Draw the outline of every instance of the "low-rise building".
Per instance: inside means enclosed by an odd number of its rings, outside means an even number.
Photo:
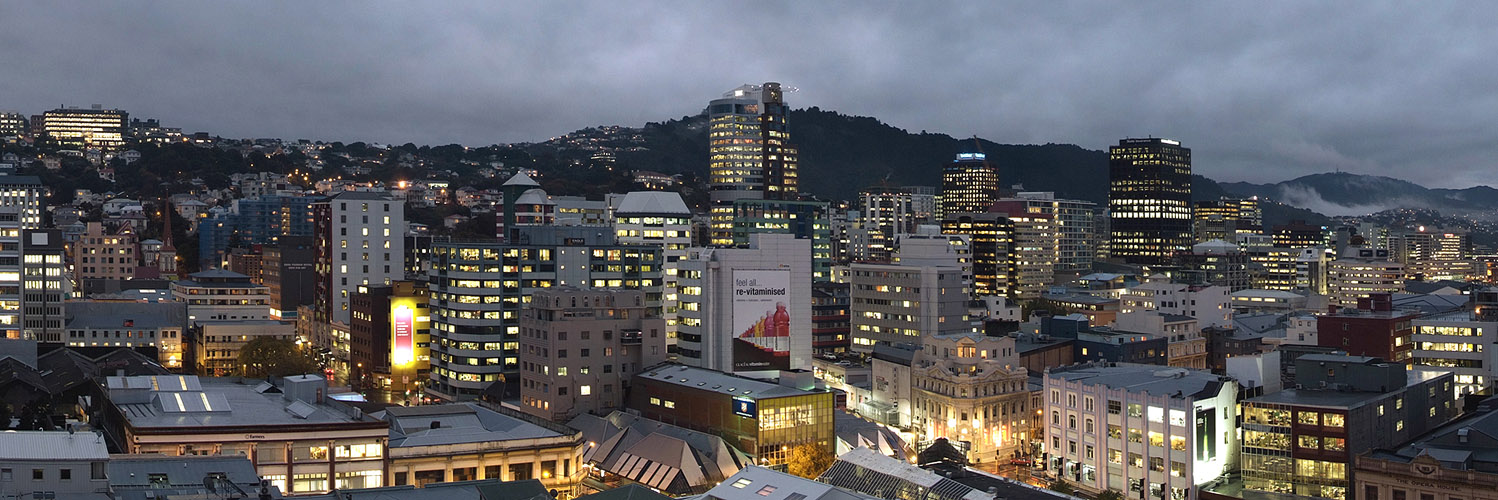
[[[1202,371],[1126,363],[1091,363],[1047,370],[1044,380],[1046,431],[1046,469],[1088,492],[1119,491],[1126,498],[1198,499],[1198,487],[1227,475],[1240,450],[1236,428],[1238,384],[1231,379]]]
[[[160,364],[170,370],[183,370],[186,326],[186,305],[178,302],[118,302],[76,301],[68,303],[65,342],[69,347],[125,347],[132,348],[149,347],[155,350]]]
[[[1402,498],[1412,500],[1453,499],[1498,500],[1498,415],[1489,401],[1472,416],[1451,423],[1402,446],[1376,450],[1356,457],[1356,497],[1363,500],[1394,499]]]
[[[1028,453],[1030,418],[1033,411],[1029,404],[1028,372],[1019,362],[1014,339],[1007,337],[988,337],[977,334],[928,336],[913,357],[911,365],[911,393],[912,421],[922,441],[945,438],[950,442],[964,442],[970,462],[980,464],[998,461],[1005,462]]]
[[[0,498],[18,498],[106,499],[110,488],[105,468],[110,456],[103,436],[90,432],[76,433],[69,431],[12,431],[0,432]]]
[[[831,454],[835,445],[834,421],[835,393],[815,387],[811,372],[782,372],[779,383],[772,383],[705,369],[673,364],[663,364],[648,368],[634,377],[627,407],[648,418],[722,436],[739,449],[751,454],[757,463],[768,466],[785,464],[789,447],[805,444],[821,447]]]
[[[1455,404],[1452,374],[1408,369],[1406,365],[1368,357],[1318,354],[1305,354],[1295,359],[1295,388],[1243,400],[1243,448],[1241,464],[1245,490],[1252,493],[1327,498],[1337,500],[1374,500],[1362,497],[1352,488],[1357,479],[1352,458],[1374,449],[1394,447],[1454,419],[1461,409]]]
[[[327,380],[319,375],[287,377],[278,385],[264,381],[178,375],[162,376],[107,377],[102,407],[91,422],[107,431],[107,437],[120,449],[130,454],[193,455],[244,455],[254,462],[259,476],[282,491],[294,495],[379,486],[385,483],[385,446],[389,431],[387,423],[328,397]]]
[[[583,453],[583,461],[592,471],[593,478],[605,487],[615,488],[636,483],[670,495],[701,494],[746,467],[753,465],[753,460],[718,436],[663,423],[620,411],[605,416],[582,414],[568,422],[568,426],[580,430],[588,444]]]
[[[549,489],[559,492],[556,498],[563,500],[576,496],[576,488],[585,473],[582,460],[584,443],[580,432],[555,423],[532,418],[513,410],[474,403],[404,407],[391,407],[370,415],[389,424],[387,469],[390,473],[384,485],[415,485],[420,487],[433,483],[495,479],[510,481],[537,479]]]
[[[237,321],[199,321],[191,324],[187,333],[187,345],[184,349],[187,363],[195,369],[195,373],[207,376],[230,376],[242,374],[238,362],[240,350],[255,338],[269,337],[293,342],[296,336],[294,323],[269,320],[241,320]]]

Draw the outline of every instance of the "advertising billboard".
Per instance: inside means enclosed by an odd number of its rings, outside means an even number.
[[[789,270],[734,270],[733,275],[732,300],[733,370],[738,371],[775,370],[789,370],[791,344],[790,329],[790,290],[791,274]]]
[[[391,357],[392,366],[402,366],[410,364],[415,361],[414,350],[415,315],[413,309],[406,304],[392,305],[391,314],[392,342]]]

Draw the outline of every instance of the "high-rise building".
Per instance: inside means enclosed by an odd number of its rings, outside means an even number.
[[[725,94],[722,98],[711,101],[706,111],[709,118],[710,198],[713,203],[713,244],[730,244],[732,221],[732,201],[743,199],[795,200],[798,195],[798,151],[790,141],[787,122],[788,109],[784,102],[782,88],[779,83],[769,82],[762,85],[744,85]]]
[[[612,233],[591,228],[554,226],[525,228],[516,235],[528,245],[506,245],[496,242],[439,242],[434,245],[430,283],[432,333],[430,385],[425,389],[428,394],[450,401],[476,400],[490,385],[503,381],[500,391],[508,397],[519,397],[520,314],[535,292],[552,287],[613,288],[643,291],[645,302],[658,313],[662,300],[662,249],[644,245],[617,245]]]
[[[820,282],[832,279],[831,267],[833,260],[832,226],[829,217],[829,206],[828,202],[776,200],[739,200],[732,203],[732,245],[740,247],[747,246],[753,234],[788,234],[811,241],[811,260],[814,280]]]
[[[961,267],[911,266],[855,263],[850,266],[850,317],[853,351],[868,353],[878,344],[921,343],[923,338],[934,335],[974,333],[977,329],[969,316],[968,303],[971,299]]]
[[[1135,264],[1164,264],[1169,262],[1174,253],[1188,249],[1193,242],[1191,208],[1191,149],[1182,147],[1178,141],[1156,138],[1127,138],[1119,141],[1117,146],[1110,147],[1110,184],[1109,205],[1111,216],[1111,238],[1109,251],[1111,256]]]
[[[644,300],[644,293],[637,290],[595,290],[557,287],[532,294],[530,305],[521,313],[519,350],[521,411],[562,423],[582,413],[603,414],[622,405],[630,379],[644,368],[667,360],[666,325],[660,314]]]
[[[1076,273],[1085,274],[1090,272],[1096,251],[1095,246],[1095,203],[1088,201],[1056,198],[1054,192],[1019,192],[1016,197],[997,201],[1023,201],[1027,213],[1038,213],[1048,215],[1054,220],[1057,254],[1054,267],[1056,272]]]
[[[260,197],[235,200],[229,212],[201,221],[198,226],[200,263],[206,267],[217,267],[225,264],[227,248],[236,243],[240,245],[264,245],[277,243],[278,239],[287,236],[312,236],[316,228],[313,206],[317,198],[310,196],[265,195]]]
[[[63,341],[64,321],[64,299],[71,290],[70,282],[65,276],[66,267],[64,242],[60,231],[55,229],[27,229],[22,232],[20,251],[23,256],[20,264],[21,284],[22,337],[47,342],[59,342]]]
[[[887,186],[871,186],[860,191],[860,215],[866,227],[875,228],[883,234],[886,240],[893,240],[896,235],[913,232],[917,222],[914,212],[912,193],[902,188]]]
[[[397,281],[387,285],[359,286],[350,299],[351,314],[349,350],[351,367],[350,380],[356,387],[386,390],[396,393],[413,390],[421,385],[430,367],[430,322],[428,286],[425,282]]]
[[[22,305],[26,298],[22,291],[24,287],[30,288],[22,273],[27,255],[25,238],[36,238],[41,225],[41,213],[46,190],[37,177],[30,176],[0,175],[0,225],[0,331],[4,332],[0,337],[9,338],[25,337]],[[47,342],[62,342],[61,331],[46,330],[46,338],[32,338]],[[37,250],[45,262],[46,256],[55,252],[50,247],[52,242]]]
[[[939,203],[940,215],[944,217],[951,214],[985,212],[992,203],[999,198],[999,171],[987,161],[985,153],[959,153],[953,161],[944,167],[942,177],[942,187]]]
[[[1275,246],[1281,248],[1292,248],[1323,247],[1329,246],[1328,232],[1326,227],[1308,224],[1302,220],[1294,220],[1288,224],[1273,226],[1271,234]]]
[[[1349,247],[1345,254],[1329,263],[1327,271],[1327,283],[1330,304],[1346,307],[1354,306],[1361,299],[1377,293],[1397,293],[1403,291],[1405,269],[1402,264],[1390,260],[1388,250],[1363,247]]]
[[[349,317],[348,294],[359,285],[385,284],[404,279],[404,235],[407,230],[403,203],[384,192],[346,191],[314,204],[317,257],[316,270],[318,274],[317,291],[318,321],[348,325]]]
[[[991,207],[991,211],[1005,214],[1015,227],[1011,251],[1012,269],[1006,295],[1018,298],[1036,298],[1053,283],[1059,254],[1058,222],[1054,215],[1046,213],[1041,207],[1031,207],[1027,200],[1006,200],[997,202]]]
[[[942,233],[969,235],[972,255],[972,285],[974,296],[1010,296],[1015,272],[1014,254],[1016,225],[1005,213],[948,213],[942,220]]]
[[[299,307],[313,304],[317,274],[314,270],[316,254],[314,238],[310,236],[281,236],[276,244],[263,247],[263,266],[262,273],[263,283],[268,289],[270,296],[271,318],[279,320],[296,320]]]
[[[1232,243],[1238,243],[1237,235],[1258,233],[1262,228],[1262,213],[1257,198],[1248,198],[1240,199],[1224,198],[1219,200],[1208,200],[1198,201],[1193,204],[1193,229],[1197,243],[1215,240],[1222,240]]]
[[[819,282],[813,284],[812,295],[813,348],[816,355],[834,355],[848,351],[850,344],[850,283]]]
[[[682,364],[727,372],[770,372],[808,366],[812,357],[811,278],[809,241],[784,234],[759,234],[751,237],[750,246],[743,248],[692,248],[688,257],[678,262],[679,294],[678,357]]]

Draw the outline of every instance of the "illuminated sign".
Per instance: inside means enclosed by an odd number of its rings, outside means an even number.
[[[757,406],[756,401],[750,399],[740,398],[733,398],[733,412],[737,415],[749,418],[757,418]]]
[[[961,161],[982,160],[986,159],[986,155],[983,153],[958,153],[957,156],[957,161]]]
[[[411,364],[414,360],[414,311],[407,305],[393,306],[391,312],[391,323],[393,344],[391,354],[392,364],[397,366]]]

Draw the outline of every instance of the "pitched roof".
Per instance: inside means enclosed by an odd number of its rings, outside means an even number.
[[[679,214],[690,215],[691,212],[682,199],[679,193],[658,191],[636,191],[625,194],[615,213],[662,214]]]

